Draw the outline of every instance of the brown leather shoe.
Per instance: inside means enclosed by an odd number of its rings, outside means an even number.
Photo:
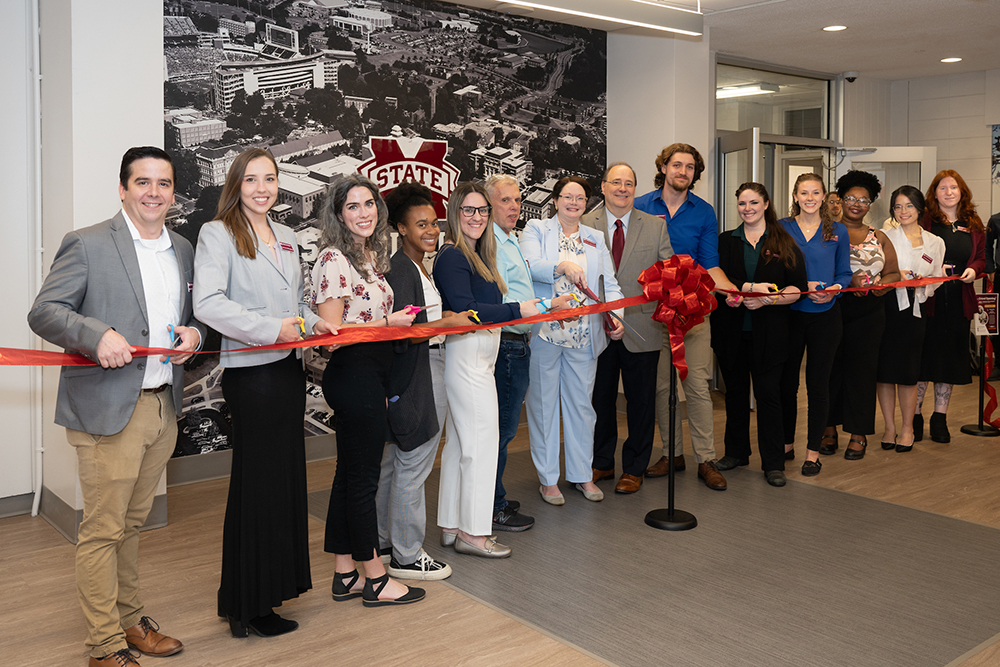
[[[642,477],[631,475],[627,473],[623,473],[616,484],[615,491],[616,493],[625,494],[630,494],[638,491],[642,482]]]
[[[125,630],[125,638],[128,645],[144,654],[159,657],[168,656],[178,653],[183,649],[183,645],[179,640],[162,634],[158,632],[159,628],[155,621],[147,616],[142,616],[137,624]]]
[[[592,468],[593,474],[593,482],[596,483],[596,482],[615,478],[615,472],[613,468],[609,470],[603,470],[595,468]]]
[[[140,666],[133,653],[127,648],[115,652],[102,658],[90,657],[88,667],[140,667]]]
[[[669,463],[669,459],[665,456],[661,456],[659,460],[651,466],[645,472],[645,476],[649,478],[660,478],[668,475]],[[675,472],[685,471],[686,467],[685,461],[683,455],[674,457],[674,468]]]
[[[698,477],[703,480],[708,487],[715,490],[724,490],[728,487],[726,480],[716,467],[716,463],[714,460],[699,464],[698,469]]]

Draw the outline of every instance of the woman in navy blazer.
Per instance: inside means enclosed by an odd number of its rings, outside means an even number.
[[[298,317],[302,317],[307,334],[337,331],[310,310],[303,297],[303,284],[295,232],[268,219],[267,214],[278,198],[278,168],[272,156],[264,149],[249,149],[234,159],[220,197],[217,220],[202,226],[196,253],[193,292],[195,317],[222,333],[222,389],[232,417],[232,468],[223,534],[222,576],[218,597],[218,614],[228,618],[233,636],[246,637],[250,629],[260,636],[274,636],[297,629],[297,622],[277,616],[271,609],[311,588],[309,556],[303,418],[305,407],[305,376],[298,350],[233,353],[233,349],[254,345],[291,342],[299,339]]]
[[[593,482],[592,461],[596,414],[591,401],[596,375],[597,359],[608,343],[608,335],[617,341],[624,333],[624,327],[618,320],[609,334],[605,332],[602,314],[591,314],[570,321],[538,323],[532,330],[528,389],[526,404],[532,458],[539,476],[542,499],[553,505],[564,505],[564,498],[557,485],[559,477],[559,404],[561,400],[565,446],[566,480],[591,501],[601,501],[604,495]],[[554,215],[545,221],[531,220],[520,238],[522,251],[529,266],[536,296],[547,306],[553,298],[575,295],[582,302],[586,297],[581,287],[589,289],[606,301],[621,300],[623,296],[615,277],[615,269],[602,232],[579,224],[592,190],[586,180],[571,175],[560,179],[553,189]]]

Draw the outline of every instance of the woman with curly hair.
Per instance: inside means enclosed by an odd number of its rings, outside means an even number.
[[[922,405],[928,382],[934,382],[934,410],[930,420],[930,437],[934,442],[945,443],[951,441],[945,418],[954,384],[971,384],[971,369],[969,349],[969,323],[977,310],[973,280],[985,270],[985,230],[972,199],[972,193],[962,177],[954,170],[943,170],[936,175],[926,193],[926,207],[920,226],[943,239],[945,247],[944,263],[946,271],[961,276],[961,281],[950,281],[940,285],[926,310],[928,317],[917,394],[916,414],[913,421],[915,441],[921,441],[923,434]]]
[[[885,326],[885,307],[881,298],[891,287],[849,293],[840,301],[844,335],[836,354],[830,382],[831,408],[820,449],[820,454],[834,454],[837,450],[837,425],[842,424],[851,437],[844,455],[846,460],[859,460],[865,456],[868,435],[875,433],[876,391],[876,374],[883,330]],[[847,228],[850,240],[851,287],[865,287],[894,282],[900,277],[894,246],[882,231],[873,229],[865,224],[865,217],[882,190],[875,175],[859,170],[851,170],[837,180],[837,190],[842,202],[842,224]]]
[[[808,401],[807,453],[802,468],[802,475],[812,476],[820,473],[819,448],[829,411],[829,381],[835,353],[840,342],[843,328],[840,310],[840,293],[832,291],[851,282],[849,238],[844,224],[832,220],[825,201],[826,189],[821,177],[813,172],[798,176],[793,188],[791,216],[780,221],[795,241],[804,257],[810,294],[791,305],[792,312],[788,354],[781,380],[781,389],[786,459],[794,458],[794,443],[797,412],[797,395],[801,363],[807,345],[809,352],[806,363],[806,381]]]
[[[922,316],[922,305],[934,294],[937,283],[918,287],[896,287],[894,296],[885,299],[886,324],[882,340],[876,377],[878,400],[884,417],[885,431],[882,441],[882,448],[905,452],[912,450],[914,441],[913,418],[916,411],[917,387],[927,318]],[[924,195],[914,186],[903,185],[891,194],[890,210],[895,226],[885,231],[896,252],[900,270],[904,279],[944,275],[942,267],[945,251],[944,242],[938,237],[922,229],[920,223],[925,207]],[[902,427],[898,444],[894,418],[897,393],[899,401]]]
[[[332,590],[334,600],[342,601],[362,596],[364,605],[372,607],[415,602],[424,598],[423,589],[411,588],[390,579],[381,562],[375,500],[387,425],[388,385],[393,356],[392,342],[379,341],[339,347],[332,352],[321,382],[326,400],[334,412],[338,455],[326,522],[325,551],[335,554],[335,572]],[[363,176],[352,174],[340,177],[332,183],[321,212],[322,249],[313,269],[314,299],[320,316],[345,328],[361,326],[410,326],[415,316],[406,310],[394,311],[394,294],[383,274],[389,270],[390,239],[387,210],[375,184]],[[364,582],[355,566],[360,561],[365,572]]]

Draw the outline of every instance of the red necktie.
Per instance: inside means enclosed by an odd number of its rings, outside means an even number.
[[[613,235],[612,250],[612,255],[616,270],[618,270],[625,243],[625,235],[623,229],[623,224],[620,219],[615,221],[615,230]]]

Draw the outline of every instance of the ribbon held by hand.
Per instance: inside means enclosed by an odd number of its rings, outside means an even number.
[[[688,369],[684,354],[684,336],[690,329],[704,321],[705,317],[717,307],[717,300],[710,294],[716,285],[705,269],[695,263],[690,255],[674,255],[665,261],[659,261],[641,273],[637,281],[643,286],[643,293],[648,299],[660,301],[652,318],[667,326],[671,345],[672,361],[682,380],[686,378]]]

